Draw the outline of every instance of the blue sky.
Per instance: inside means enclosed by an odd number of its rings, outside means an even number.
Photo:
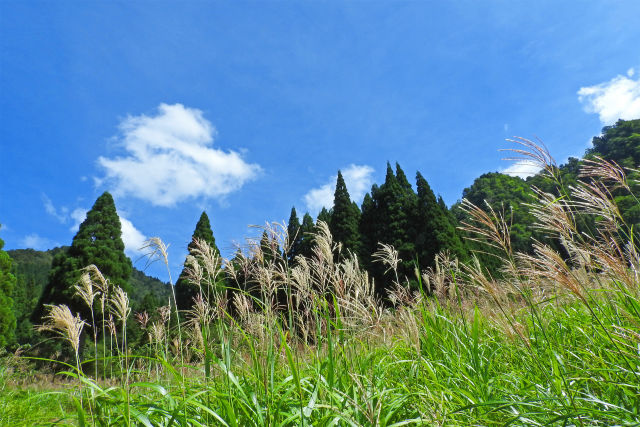
[[[591,138],[618,118],[640,118],[640,1],[283,2],[69,2],[1,2],[0,9],[0,221],[6,249],[30,247],[42,249],[69,244],[84,214],[103,191],[112,191],[121,217],[129,255],[136,261],[138,247],[145,237],[159,236],[169,244],[173,275],[178,274],[193,228],[203,208],[208,212],[217,241],[225,256],[233,252],[233,243],[255,234],[247,225],[288,219],[291,206],[314,213],[330,198],[337,169],[344,171],[349,189],[358,202],[373,182],[382,182],[387,161],[399,162],[410,178],[419,170],[449,205],[460,198],[463,189],[482,173],[509,168],[498,149],[510,146],[504,140],[509,136],[540,137],[559,161],[583,153]]]

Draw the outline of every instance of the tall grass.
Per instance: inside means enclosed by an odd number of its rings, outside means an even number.
[[[234,262],[220,260],[204,241],[196,241],[196,254],[187,261],[190,282],[200,291],[190,312],[177,313],[174,298],[154,322],[143,312],[135,317],[148,336],[148,345],[133,354],[128,350],[125,325],[130,313],[122,290],[99,289],[110,298],[101,302],[123,327],[107,327],[116,351],[103,357],[116,372],[88,375],[82,367],[76,346],[77,365],[66,372],[83,387],[66,394],[79,402],[69,420],[82,424],[101,425],[368,425],[384,426],[418,424],[439,425],[637,425],[640,421],[640,258],[633,228],[624,223],[611,192],[634,191],[622,168],[601,159],[588,163],[578,186],[563,188],[554,162],[545,149],[525,140],[518,140],[525,148],[516,153],[538,162],[558,185],[558,194],[537,193],[539,201],[531,207],[538,220],[536,225],[549,239],[533,242],[533,253],[513,253],[508,222],[497,212],[464,203],[470,219],[464,226],[474,237],[499,250],[503,266],[500,280],[490,276],[476,258],[465,266],[440,253],[433,268],[415,272],[419,290],[401,282],[397,274],[398,256],[394,248],[383,244],[374,257],[385,265],[393,284],[384,304],[356,257],[334,242],[326,224],[318,223],[312,256],[288,262],[290,239],[283,224],[267,225],[268,247],[253,241]],[[588,234],[577,228],[576,217],[593,217],[597,227]],[[167,248],[158,238],[149,243],[168,265]],[[74,329],[50,325],[74,346]],[[94,341],[99,328],[106,328],[91,318]],[[222,273],[233,279],[233,285],[221,286]],[[85,321],[71,316],[76,327]],[[97,280],[95,273],[82,279]],[[282,253],[268,248],[283,248]]]

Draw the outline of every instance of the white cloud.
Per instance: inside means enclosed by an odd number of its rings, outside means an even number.
[[[542,169],[538,165],[531,162],[523,161],[518,161],[506,168],[500,170],[501,173],[512,176],[516,176],[520,177],[524,179],[530,176],[534,175]]]
[[[37,250],[47,250],[57,245],[50,240],[46,238],[42,237],[35,233],[33,233],[24,237],[21,241],[21,246],[25,248],[29,248]]]
[[[177,104],[172,105],[160,104],[157,114],[149,116],[144,115],[128,117],[119,124],[120,134],[117,139],[126,152],[126,156],[113,158],[99,157],[98,162],[105,170],[106,176],[97,182],[105,182],[112,187],[115,195],[136,197],[158,206],[171,206],[186,199],[202,197],[209,198],[220,198],[239,189],[248,181],[256,177],[260,170],[258,165],[245,162],[240,153],[233,151],[225,151],[212,147],[216,131],[212,124],[204,118],[202,111]]]
[[[365,194],[371,187],[373,181],[372,176],[374,169],[366,165],[356,165],[352,164],[341,171],[350,196],[355,201],[361,201]],[[331,208],[333,204],[337,175],[330,178],[327,183],[306,193],[304,197],[306,205],[310,212],[315,214],[323,208],[321,207]]]
[[[600,120],[603,124],[613,124],[619,119],[626,120],[640,118],[640,77],[636,80],[631,79],[635,73],[633,69],[627,70],[627,76],[619,75],[607,82],[601,83],[593,86],[583,87],[577,92],[579,101],[584,104],[584,108],[586,112],[599,114]]]
[[[121,225],[122,235],[122,239],[125,246],[125,252],[133,258],[135,256],[141,256],[145,252],[140,249],[148,238],[134,226],[132,222],[120,215],[119,214]]]
[[[85,220],[87,211],[89,210],[82,208],[76,208],[71,212],[70,217],[73,221],[73,225],[69,228],[73,232],[77,232],[80,224]]]
[[[50,215],[57,219],[60,223],[64,224],[68,219],[68,208],[64,207],[57,209],[53,204],[51,200],[44,194],[42,194],[42,199],[46,212]]]

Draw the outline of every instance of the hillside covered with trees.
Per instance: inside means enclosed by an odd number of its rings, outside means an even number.
[[[341,258],[353,253],[373,279],[378,297],[385,300],[395,279],[383,263],[376,262],[376,253],[382,244],[392,245],[397,251],[401,262],[397,270],[399,280],[406,280],[417,288],[416,267],[423,271],[433,266],[437,254],[444,251],[464,264],[475,254],[490,274],[499,275],[499,251],[482,243],[482,238],[461,230],[461,225],[472,220],[459,201],[449,210],[441,198],[436,195],[419,170],[412,185],[400,165],[387,165],[385,180],[381,185],[374,184],[360,206],[352,201],[342,175],[339,170],[333,206],[320,212],[315,222],[307,212],[299,219],[295,206],[291,211],[287,227],[290,243],[287,248],[270,247],[270,236],[265,231],[261,245],[271,251],[282,252],[290,267],[296,266],[298,256],[312,256],[313,238],[318,221],[326,221],[335,241],[341,244]],[[171,291],[169,286],[133,268],[124,254],[120,228],[112,197],[107,192],[98,199],[82,224],[70,247],[62,247],[42,252],[31,249],[9,251],[7,255],[12,259],[9,276],[5,275],[2,281],[9,283],[8,277],[15,277],[15,284],[4,288],[4,295],[13,301],[11,314],[5,322],[10,330],[8,344],[34,344],[38,338],[32,326],[44,315],[46,304],[68,304],[72,311],[88,315],[81,301],[74,296],[74,286],[78,283],[84,267],[94,263],[110,282],[128,292],[134,312],[153,312],[168,301]],[[567,163],[540,172],[526,179],[493,172],[482,175],[463,191],[462,197],[482,209],[491,209],[504,217],[509,226],[511,245],[515,251],[531,253],[533,241],[546,241],[562,252],[562,243],[549,238],[534,226],[535,218],[529,208],[541,191],[563,198],[578,179],[580,168],[588,161],[601,158],[629,169],[628,180],[634,187],[639,173],[632,167],[640,163],[640,119],[619,122],[603,129],[602,135],[593,138],[593,147],[588,149],[582,159],[570,158]],[[220,275],[219,288],[231,287],[223,277],[239,276],[241,261],[246,255],[240,253],[224,268],[207,215],[204,211],[196,226],[188,250],[192,259],[197,253],[196,239],[203,239],[218,257],[217,269],[226,268],[227,273]],[[640,223],[640,209],[633,195],[613,193],[626,224],[637,230]],[[187,283],[188,266],[187,262],[176,283],[176,295],[179,310],[188,311],[199,291]],[[577,218],[579,228],[586,233],[595,226],[582,218]]]

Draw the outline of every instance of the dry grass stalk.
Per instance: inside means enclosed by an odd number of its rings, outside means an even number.
[[[139,312],[134,315],[136,321],[144,331],[145,329],[146,331],[150,318],[149,314],[145,311],[141,312]]]
[[[44,318],[44,324],[36,328],[40,331],[50,331],[55,333],[70,343],[77,357],[79,351],[80,339],[83,327],[87,324],[79,315],[74,316],[67,305],[48,305],[49,311]]]
[[[112,295],[110,299],[111,309],[112,314],[116,316],[116,317],[120,322],[125,323],[130,313],[131,309],[129,303],[129,299],[127,293],[123,289],[118,286],[116,286]]]
[[[530,208],[530,213],[536,218],[536,222],[533,224],[533,228],[540,230],[551,235],[559,235],[568,241],[573,240],[577,233],[577,229],[573,212],[564,197],[558,197],[553,194],[544,192],[533,185],[532,189],[538,198],[538,202],[531,204],[527,204]]]
[[[609,161],[597,156],[593,159],[584,159],[579,174],[579,178],[593,178],[597,180],[601,180],[609,184],[611,189],[623,188],[630,192],[632,191],[628,183],[626,174],[623,168],[621,167],[613,160]]]
[[[521,146],[524,148],[518,148],[502,149],[499,151],[506,151],[514,153],[514,156],[503,159],[504,160],[520,162],[525,162],[533,165],[543,170],[551,177],[555,179],[557,176],[558,167],[554,159],[545,145],[540,139],[536,142],[520,137],[516,137],[513,139],[507,139],[507,141]]]
[[[94,291],[93,282],[88,272],[84,272],[80,278],[79,283],[75,284],[74,287],[75,293],[84,301],[88,308],[92,310],[95,297],[99,295],[101,291]]]
[[[466,199],[463,199],[461,203],[461,209],[469,216],[471,220],[461,222],[462,229],[468,232],[472,236],[480,236],[480,238],[476,237],[471,237],[470,239],[484,243],[495,248],[500,249],[509,255],[512,253],[511,249],[510,232],[508,224],[504,218],[504,214],[499,214],[485,201],[488,212],[486,212]]]
[[[583,289],[584,285],[579,279],[560,254],[548,245],[537,242],[533,244],[534,255],[520,253],[516,256],[522,264],[521,273],[523,276],[531,278],[546,279],[563,287],[568,290],[587,304],[587,301]]]
[[[613,229],[617,228],[617,225],[624,222],[621,214],[608,188],[601,183],[596,182],[586,183],[579,182],[577,186],[569,186],[573,200],[570,204],[584,214],[593,215],[597,218],[600,218],[608,222]]]

